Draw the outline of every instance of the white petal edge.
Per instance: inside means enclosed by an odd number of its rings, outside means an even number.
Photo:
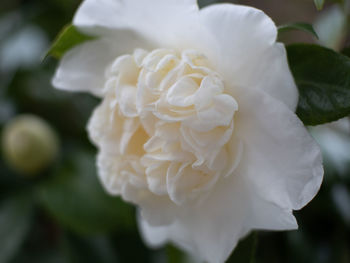
[[[217,51],[216,52],[216,61],[215,65],[227,81],[226,85],[232,83],[231,88],[232,95],[235,95],[237,89],[243,90],[248,89],[260,89],[266,91],[272,96],[284,102],[293,111],[297,108],[298,92],[292,76],[289,69],[284,44],[276,43],[277,29],[272,20],[262,11],[251,7],[229,4],[218,4],[212,5],[200,10],[200,15],[202,23],[206,26],[216,40]]]
[[[220,263],[225,261],[229,256],[239,240],[246,236],[253,229],[291,230],[297,228],[297,223],[291,211],[286,211],[275,205],[265,201],[255,194],[253,188],[252,190],[243,175],[236,174],[228,178],[224,178],[219,182],[214,191],[205,202],[201,203],[198,207],[182,207],[182,210],[177,211],[177,217],[171,224],[165,225],[151,225],[149,220],[139,215],[138,221],[142,236],[146,243],[152,247],[156,248],[170,241],[201,260],[212,263]],[[157,210],[152,213],[157,215]]]
[[[142,0],[85,0],[81,5],[74,17],[73,24],[85,32],[96,35],[100,35],[113,34],[113,30],[118,29],[127,29],[141,35],[159,47],[164,48],[171,48],[184,49],[193,48],[204,51],[210,52],[211,48],[209,44],[208,36],[199,21],[197,0],[150,0],[146,1]]]
[[[74,24],[78,26],[87,27],[92,27],[97,26],[102,27],[119,29],[120,27],[125,25],[134,26],[144,18],[152,19],[150,21],[143,21],[147,24],[154,22],[153,20],[159,20],[173,17],[184,11],[191,10],[198,10],[197,1],[195,0],[149,0],[147,1],[139,0],[86,0],[83,1],[74,17]],[[133,17],[135,21],[131,21]]]
[[[53,86],[59,89],[71,91],[86,91],[91,93],[96,96],[102,96],[103,89],[105,81],[105,72],[107,68],[117,57],[126,53],[131,53],[137,47],[142,46],[146,48],[150,46],[148,42],[131,31],[119,30],[117,36],[106,38],[101,38],[97,40],[88,41],[73,48],[66,53],[61,60],[52,81]]]
[[[144,239],[151,247],[157,247],[168,241],[172,242],[186,251],[203,261],[214,263],[224,262],[230,254],[240,238],[246,235],[249,229],[245,228],[244,223],[247,218],[249,206],[249,197],[243,192],[246,190],[240,177],[232,177],[224,179],[219,188],[216,186],[213,194],[199,207],[183,207],[182,211],[178,211],[176,220],[171,224],[159,226],[151,226],[150,223],[139,216],[139,226]]]
[[[237,137],[244,143],[244,151],[240,168],[241,172],[245,174],[257,193],[264,199],[286,210],[296,210],[300,209],[308,203],[317,193],[320,187],[323,177],[322,155],[320,149],[303,124],[294,113],[286,105],[270,96],[266,92],[255,92],[240,98],[240,111],[236,116],[236,131]]]

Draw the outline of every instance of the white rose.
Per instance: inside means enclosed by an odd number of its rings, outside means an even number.
[[[100,38],[75,47],[64,56],[52,83],[58,88],[75,91],[88,91],[102,98],[102,103],[94,112],[88,126],[90,137],[99,149],[98,169],[101,180],[107,191],[139,206],[141,213],[139,221],[144,238],[153,247],[171,241],[205,261],[222,263],[229,255],[239,239],[253,229],[269,229],[276,230],[297,229],[297,224],[291,210],[300,209],[312,199],[319,189],[323,174],[321,155],[318,147],[294,112],[297,104],[298,93],[287,64],[284,46],[276,41],[277,30],[273,22],[262,12],[253,8],[228,4],[213,5],[199,10],[195,0],[85,0],[75,15],[74,24],[81,30]]]

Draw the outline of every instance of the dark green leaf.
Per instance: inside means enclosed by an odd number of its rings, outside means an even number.
[[[52,56],[58,59],[59,59],[68,51],[72,48],[86,41],[93,40],[94,38],[95,37],[88,36],[80,32],[72,25],[66,25],[68,26],[64,27],[62,31],[60,32],[47,53],[46,57],[48,56]]]
[[[53,176],[39,186],[39,198],[46,209],[62,224],[77,232],[88,234],[103,233],[121,228],[127,227],[133,224],[133,210],[126,204],[117,197],[113,197],[105,193],[101,186],[96,173],[95,157],[91,154],[81,152],[68,157],[70,162],[63,164]]]
[[[350,57],[350,47],[345,47],[347,48],[343,49],[341,53],[345,55],[346,56]]]
[[[87,263],[93,263],[97,262],[102,263],[114,263],[118,262],[117,256],[111,243],[110,240],[105,237],[87,237],[77,236],[67,233],[63,236],[63,250],[65,258],[65,262],[70,263],[78,263],[82,262]]]
[[[198,0],[198,6],[201,8],[205,7],[209,5],[214,4],[218,2],[217,0]]]
[[[2,125],[3,125],[11,119],[15,114],[15,107],[11,100],[1,98],[1,95],[0,97],[0,130]]]
[[[13,197],[4,201],[0,205],[0,262],[3,263],[9,262],[16,254],[28,232],[32,221],[32,214],[33,210],[32,199],[27,196],[23,196],[19,196]]]
[[[288,58],[290,67],[293,74],[300,93],[298,107],[296,113],[305,125],[317,125],[337,120],[350,114],[350,60],[349,58],[334,51],[317,45],[305,44],[294,44],[287,47]]]
[[[311,34],[318,39],[318,36],[313,27],[311,24],[301,22],[297,22],[295,23],[291,23],[279,26],[278,29],[278,33],[280,34],[288,31],[295,30],[300,30]]]
[[[244,262],[254,263],[255,261],[255,255],[257,247],[258,237],[258,235],[255,231],[248,236],[239,242],[237,246],[228,260],[227,263]]]
[[[32,181],[17,175],[12,171],[7,166],[3,161],[0,157],[0,200],[9,198],[7,197],[21,191],[27,189],[31,186],[32,182]]]
[[[166,252],[168,261],[166,262],[171,263],[173,263],[184,262],[185,256],[184,252],[183,252],[177,248],[170,244],[166,246]]]
[[[291,254],[291,262],[305,263],[309,263],[314,261],[313,256],[314,254],[313,247],[310,243],[307,236],[305,235],[307,234],[302,231],[291,231],[286,233],[289,247],[289,249],[292,253]]]
[[[323,6],[325,2],[325,0],[314,0],[315,5],[318,11],[319,9],[319,11],[322,10]]]
[[[51,249],[43,248],[42,247],[40,251],[31,251],[28,247],[25,251],[21,250],[20,253],[9,263],[63,263],[67,263],[67,259],[63,256],[61,252],[56,249]],[[41,243],[44,247],[47,242],[47,240],[46,240]]]

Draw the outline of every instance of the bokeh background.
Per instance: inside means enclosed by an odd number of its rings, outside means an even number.
[[[88,94],[78,93],[73,94],[56,90],[49,84],[58,61],[49,57],[44,59],[46,51],[62,27],[70,22],[80,1],[76,0],[0,0],[0,134],[3,138],[8,123],[21,114],[31,114],[37,116],[53,128],[56,138],[57,154],[48,167],[29,175],[10,165],[5,154],[6,143],[2,139],[0,159],[0,263],[81,263],[150,262],[160,263],[195,262],[172,245],[156,250],[148,249],[143,243],[137,229],[135,208],[114,197],[105,194],[98,181],[95,169],[95,149],[89,142],[85,129],[88,118],[99,101]],[[313,135],[322,146],[326,172],[324,182],[319,193],[313,201],[301,211],[295,212],[300,227],[298,231],[284,232],[254,232],[241,242],[229,260],[233,262],[275,263],[279,262],[302,263],[350,263],[350,118],[335,123],[309,128]],[[317,11],[312,0],[242,0],[236,2],[257,7],[265,11],[278,25],[299,21],[313,24],[319,36],[319,41],[306,32],[287,32],[280,36],[280,40],[286,43],[303,42],[316,42],[339,51],[349,44],[349,15],[347,3],[343,1],[329,1],[321,12]],[[220,1],[203,0],[199,4],[203,6]],[[40,146],[30,153],[37,157]],[[22,156],[24,163],[32,156]]]

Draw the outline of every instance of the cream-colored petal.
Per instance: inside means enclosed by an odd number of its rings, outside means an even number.
[[[86,42],[73,48],[66,53],[61,60],[52,81],[53,86],[59,89],[71,91],[86,91],[98,96],[102,96],[105,82],[105,72],[107,68],[115,59],[117,57],[126,53],[131,53],[136,48],[140,46],[147,48],[149,45],[146,41],[130,31],[125,31],[119,30],[117,36],[110,38],[103,38]]]

